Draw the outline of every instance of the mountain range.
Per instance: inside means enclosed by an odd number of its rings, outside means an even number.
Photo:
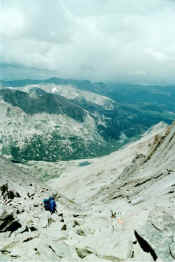
[[[174,96],[173,87],[127,85],[111,83],[94,83],[87,81],[55,78],[51,78],[46,80],[28,80],[0,81],[0,109],[1,115],[0,138],[0,146],[1,154],[11,156],[14,161],[20,162],[32,160],[42,161],[51,161],[77,159],[101,156],[114,151],[127,143],[136,139],[144,132],[153,125],[163,121],[170,124],[175,116]]]

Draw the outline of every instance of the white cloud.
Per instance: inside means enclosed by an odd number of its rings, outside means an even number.
[[[0,0],[0,52],[1,62],[12,64],[17,64],[42,69],[53,70],[55,74],[61,77],[83,78],[94,80],[106,80],[160,82],[167,81],[171,82],[175,80],[174,72],[175,64],[175,31],[174,27],[175,21],[175,2],[168,0],[144,0],[140,1],[136,0],[91,0],[87,1],[77,0],[54,0],[50,1],[46,0]]]

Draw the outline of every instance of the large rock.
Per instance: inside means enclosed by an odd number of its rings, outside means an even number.
[[[11,233],[15,231],[21,227],[21,224],[17,221],[19,220],[16,220],[12,212],[7,212],[6,210],[2,209],[0,209],[0,233],[3,232],[7,232],[7,231],[11,232]]]
[[[168,212],[164,209],[159,207],[157,207],[152,211],[151,211],[148,217],[146,224],[140,228],[137,229],[135,233],[137,239],[141,247],[145,252],[149,252],[153,258],[153,260],[160,259],[165,262],[170,262],[175,260],[175,220],[173,216]]]

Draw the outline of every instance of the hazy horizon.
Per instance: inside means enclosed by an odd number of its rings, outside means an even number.
[[[40,0],[35,1],[19,0],[14,1],[8,0],[0,0],[0,55],[1,59],[0,64],[0,80],[6,79],[43,78],[55,77],[77,79],[87,79],[94,82],[101,81],[126,82],[144,84],[173,84],[175,80],[174,67],[175,69],[175,48],[174,44],[175,36],[174,21],[175,2],[170,0],[143,0],[143,2],[126,0],[90,0],[87,2],[68,0],[64,1],[60,0],[54,0],[51,2]]]

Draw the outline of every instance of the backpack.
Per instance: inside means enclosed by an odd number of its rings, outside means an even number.
[[[49,207],[49,199],[44,199],[43,202],[45,210],[50,210]]]

